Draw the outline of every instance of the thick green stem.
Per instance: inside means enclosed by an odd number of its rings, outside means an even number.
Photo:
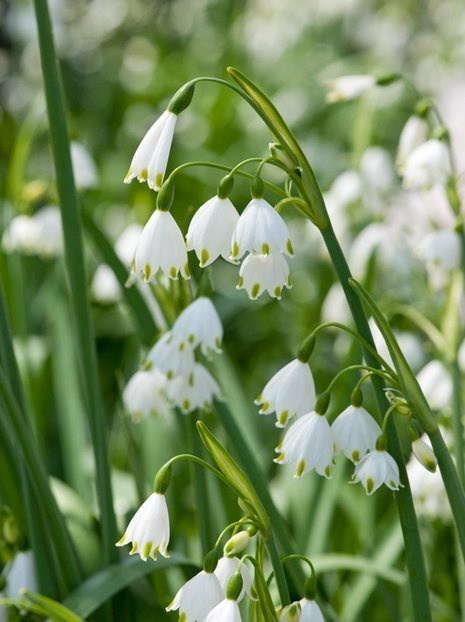
[[[416,515],[401,447],[394,421],[390,419],[387,431],[389,449],[397,463],[399,468],[400,478],[404,486],[395,494],[405,545],[405,552],[413,604],[414,618],[417,622],[427,622],[432,620],[426,571]],[[349,281],[351,274],[343,253],[331,226],[321,232],[338,277],[342,286],[357,329],[362,336],[371,346],[375,347],[374,342],[364,310],[358,297],[350,285]],[[384,412],[389,405],[384,393],[382,380],[377,376],[373,375],[372,380],[379,411]],[[369,350],[364,349],[364,356],[368,365],[375,368],[379,368],[379,363]]]
[[[451,365],[451,370],[453,389],[453,419],[454,441],[454,452],[456,460],[457,470],[460,481],[463,487],[465,486],[464,440],[463,419],[462,381],[460,368],[457,359]]]
[[[267,543],[267,548],[272,566],[282,606],[284,607],[290,604],[290,598],[283,567],[276,546],[273,536],[272,535]]]
[[[99,390],[97,365],[86,286],[86,278],[80,221],[70,153],[70,147],[65,115],[64,99],[59,75],[47,0],[34,0],[44,85],[49,120],[51,143],[56,174],[56,182],[60,204],[65,246],[65,255],[79,349],[80,362],[88,413],[96,467],[96,487],[100,510],[104,560],[108,562],[117,559],[117,553],[114,546],[116,529],[112,498],[109,464],[106,439],[106,424]]]

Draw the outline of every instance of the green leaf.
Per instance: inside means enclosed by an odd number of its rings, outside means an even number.
[[[166,569],[170,567],[182,565],[196,567],[193,561],[181,555],[174,553],[167,559],[158,559],[155,563],[151,560],[144,562],[137,557],[129,557],[100,571],[85,581],[64,601],[64,605],[85,618],[90,615],[117,593],[137,580],[151,573]]]
[[[4,599],[0,600],[0,605],[13,606],[17,607],[19,611],[24,610],[41,615],[46,617],[54,622],[84,622],[83,618],[73,612],[65,606],[45,596],[24,590],[24,598],[18,598]]]
[[[230,454],[210,431],[203,422],[197,421],[197,428],[204,444],[209,452],[228,481],[240,497],[245,500],[248,506],[252,509],[261,525],[261,530],[265,538],[269,535],[269,520],[264,508],[251,483],[245,474],[236,463]]]

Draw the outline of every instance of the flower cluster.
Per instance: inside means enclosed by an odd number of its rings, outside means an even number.
[[[352,404],[339,414],[331,426],[324,413],[330,400],[323,395],[315,402],[315,389],[312,375],[307,361],[296,359],[274,374],[255,403],[262,404],[260,412],[264,414],[276,413],[278,427],[284,427],[290,417],[295,415],[296,419],[288,429],[276,449],[278,456],[274,461],[279,464],[291,464],[295,469],[295,477],[299,478],[313,470],[326,478],[330,478],[335,455],[341,453],[355,464],[355,471],[352,480],[355,483],[360,481],[370,495],[383,483],[395,491],[399,488],[399,472],[396,462],[385,449],[382,431],[378,424],[358,401]]]
[[[63,251],[63,236],[60,212],[59,208],[54,206],[46,206],[35,212],[32,216],[22,215],[15,216],[11,221],[5,230],[2,237],[2,248],[6,253],[17,252],[28,255],[37,255],[46,258],[53,258],[61,255]]]
[[[164,413],[172,406],[177,406],[185,413],[198,409],[209,409],[214,399],[222,397],[220,387],[205,366],[195,360],[195,349],[199,347],[204,355],[208,356],[213,352],[220,352],[223,334],[222,324],[213,304],[209,298],[199,297],[181,312],[171,330],[162,335],[147,354],[144,368],[136,372],[125,387],[123,394],[123,401],[126,411],[137,420],[152,413]]]
[[[283,288],[290,287],[289,268],[284,255],[293,256],[294,252],[286,223],[274,208],[263,197],[263,183],[258,176],[252,184],[252,198],[240,216],[229,197],[233,184],[233,175],[227,175],[220,183],[216,195],[201,206],[194,215],[190,223],[185,240],[183,234],[169,210],[173,197],[172,183],[169,179],[163,184],[177,116],[173,111],[167,110],[147,132],[136,151],[125,181],[129,182],[136,177],[140,182],[147,181],[149,187],[160,192],[157,199],[157,207],[144,228],[137,245],[132,263],[132,269],[135,274],[142,274],[145,281],[150,281],[160,270],[170,279],[177,279],[180,273],[186,279],[190,278],[187,251],[194,251],[202,268],[210,265],[220,256],[234,264],[239,264],[243,256],[248,253],[240,268],[237,288],[246,290],[251,299],[256,299],[266,290],[273,297],[280,299]]]

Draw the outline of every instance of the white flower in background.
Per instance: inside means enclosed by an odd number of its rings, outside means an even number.
[[[274,461],[281,464],[291,463],[296,468],[295,477],[299,478],[314,469],[317,473],[330,479],[334,453],[333,442],[330,426],[324,416],[313,411],[300,417],[291,425],[280,444],[275,448],[279,455]]]
[[[433,410],[441,410],[449,404],[452,396],[452,382],[449,374],[445,366],[439,360],[432,360],[423,367],[417,375],[417,379],[428,403]]]
[[[229,581],[236,571],[240,562],[239,558],[235,557],[221,557],[219,560],[214,572],[218,579],[225,594],[227,587]],[[237,603],[241,601],[246,593],[249,597],[252,584],[252,575],[247,565],[243,562],[240,571],[243,582],[243,587],[237,599]]]
[[[320,608],[315,600],[304,598],[299,601],[300,602],[301,610],[300,622],[324,622],[324,618]]]
[[[240,610],[236,600],[226,598],[215,607],[208,615],[203,622],[241,622],[242,620]]]
[[[239,218],[233,233],[231,243],[231,259],[238,260],[247,252],[265,255],[282,252],[290,256],[294,255],[288,229],[286,224],[278,212],[265,200],[261,198],[253,198],[249,203]]]
[[[426,141],[428,136],[428,124],[424,119],[416,115],[412,115],[408,120],[402,130],[400,136],[397,154],[396,163],[399,172],[404,173],[406,162],[414,150]]]
[[[181,312],[174,324],[171,331],[175,339],[182,343],[187,343],[193,348],[200,344],[203,355],[208,355],[212,351],[221,352],[221,346],[223,335],[223,329],[221,321],[215,308],[211,300],[206,297],[199,297]]]
[[[356,483],[361,482],[369,496],[373,493],[383,484],[392,490],[398,490],[400,485],[399,480],[399,472],[397,464],[394,459],[387,451],[375,449],[362,458],[356,465],[352,479],[352,483]]]
[[[169,611],[179,610],[179,620],[186,622],[203,622],[208,614],[224,599],[224,594],[222,588],[218,579],[214,573],[208,573],[202,570],[182,586],[166,610]]]
[[[396,182],[396,178],[391,156],[387,150],[378,146],[371,146],[366,149],[361,156],[359,165],[363,188],[364,188],[363,197],[365,203],[370,209],[374,209],[370,204],[372,200],[376,200],[377,196],[385,194],[393,187]]]
[[[146,362],[151,363],[167,375],[169,380],[178,376],[182,376],[186,378],[194,371],[195,359],[192,348],[183,343],[179,343],[174,339],[171,330],[161,336],[146,356]]]
[[[335,449],[335,453],[343,453],[347,458],[355,463],[359,461],[367,452],[375,448],[377,438],[381,435],[381,430],[378,424],[368,412],[362,407],[358,407],[351,405],[338,415],[331,428]]]
[[[416,438],[412,443],[412,452],[415,457],[422,466],[429,471],[433,473],[436,471],[438,461],[430,445],[425,442],[422,438]]]
[[[131,378],[124,389],[122,398],[125,409],[135,420],[148,417],[152,414],[166,414],[169,408],[166,392],[168,381],[166,375],[159,370],[155,368],[146,371],[142,370],[135,373]]]
[[[153,492],[140,507],[131,520],[123,536],[116,544],[116,546],[123,546],[129,543],[132,543],[131,555],[138,553],[144,562],[150,557],[157,559],[158,552],[166,558],[170,556],[167,549],[169,543],[170,533],[170,527],[168,510],[164,494]]]
[[[375,77],[371,75],[361,74],[357,75],[353,75],[343,76],[335,79],[327,80],[326,83],[330,90],[326,96],[326,101],[331,103],[353,99],[358,97],[375,86],[377,82]]]
[[[125,183],[130,183],[136,176],[140,183],[146,181],[150,188],[157,191],[161,188],[166,169],[174,133],[177,117],[173,112],[166,110],[150,128],[141,141],[134,155],[128,172],[124,180]]]
[[[177,280],[179,271],[186,280],[190,278],[187,255],[184,238],[175,220],[169,211],[156,209],[145,226],[138,242],[135,253],[133,264],[133,273],[143,272],[145,281],[149,281],[161,269],[168,278]]]
[[[233,232],[239,219],[239,214],[229,198],[222,198],[215,196],[202,205],[194,215],[189,225],[186,237],[187,251],[194,250],[199,260],[201,268],[209,265],[221,255],[225,259],[230,261],[231,243]]]
[[[299,622],[301,618],[301,607],[300,602],[294,602],[284,608],[281,613],[279,620],[281,622]]]
[[[358,201],[362,198],[363,190],[363,186],[360,174],[353,170],[347,170],[339,174],[334,180],[328,193],[340,204],[346,207]]]
[[[277,417],[276,426],[283,428],[289,419],[295,415],[299,417],[307,413],[314,407],[316,399],[314,380],[308,363],[295,359],[274,374],[268,382],[261,393],[255,401],[256,405],[261,405],[260,414],[268,414],[275,412]]]
[[[17,251],[22,253],[31,254],[35,252],[38,238],[38,232],[36,224],[31,217],[24,215],[18,215],[12,219],[4,231],[2,239],[2,246],[5,252],[9,253]]]
[[[100,264],[95,272],[91,283],[91,287],[93,298],[101,303],[107,304],[115,302],[120,299],[121,293],[121,288],[119,282],[111,268],[105,264]],[[128,226],[121,234],[115,242],[115,251],[118,257],[125,266],[129,267],[134,257],[137,245],[143,230],[141,225],[135,223]]]
[[[70,146],[71,148],[71,157],[75,184],[77,189],[86,189],[96,187],[98,179],[97,171],[94,160],[86,148],[80,143],[76,142],[72,142]]]
[[[266,289],[273,298],[281,299],[281,295],[283,287],[291,288],[289,277],[289,267],[284,257],[280,252],[265,255],[252,253],[248,255],[242,264],[239,271],[239,281],[236,289],[245,289],[252,300],[257,299]]]
[[[199,363],[195,363],[190,375],[177,377],[169,384],[168,391],[168,395],[175,405],[181,408],[185,414],[197,409],[209,410],[214,399],[221,399],[222,395],[221,389],[216,381],[204,366]]]
[[[425,469],[416,459],[412,458],[407,465],[407,472],[415,504],[419,512],[431,518],[450,518],[450,508],[441,474],[438,469],[433,473]]]
[[[16,598],[20,596],[20,591],[24,589],[34,592],[38,592],[38,585],[33,552],[30,550],[25,551],[18,551],[13,558],[6,565],[2,573],[2,578],[5,578],[6,584],[4,588],[4,593],[6,597],[12,598]],[[1,606],[0,608],[0,617],[1,615]]]
[[[428,271],[432,271],[436,270],[446,272],[458,268],[460,264],[461,256],[460,238],[458,233],[450,229],[443,229],[433,231],[427,235],[421,240],[416,249],[418,256],[424,260]]]
[[[436,139],[430,139],[419,146],[410,154],[405,163],[404,170],[404,179],[403,184],[406,189],[417,190],[428,190],[437,184],[445,184],[451,173],[451,167],[450,160],[447,148],[444,142]]]
[[[349,325],[353,322],[348,304],[346,300],[344,292],[339,282],[335,282],[328,291],[321,308],[321,322],[338,322],[344,324]]]

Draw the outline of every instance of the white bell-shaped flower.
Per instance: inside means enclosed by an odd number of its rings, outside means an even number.
[[[239,219],[239,214],[229,198],[222,198],[215,196],[202,205],[194,215],[190,223],[186,237],[187,251],[194,250],[200,262],[200,267],[207,267],[221,255],[225,259],[237,264],[237,260],[230,260],[231,242],[233,232]]]
[[[451,229],[441,229],[433,231],[428,234],[421,240],[416,249],[418,256],[424,260],[428,270],[434,270],[449,271],[456,268],[460,265],[461,253],[460,237],[458,233]]]
[[[223,329],[221,321],[215,308],[212,302],[209,298],[203,296],[198,298],[182,311],[175,322],[172,329],[172,334],[177,341],[188,344],[193,348],[200,344],[203,355],[208,355],[212,351],[221,352],[221,346],[223,335]]]
[[[181,376],[175,379],[169,384],[168,393],[174,404],[180,408],[186,414],[197,409],[209,410],[214,399],[221,399],[222,394],[219,385],[213,377],[203,365],[199,363],[195,363],[192,372],[187,376]]]
[[[406,161],[404,169],[404,179],[403,184],[405,188],[415,190],[428,190],[437,184],[445,184],[451,173],[451,165],[448,150],[444,142],[436,139],[430,139],[422,144],[412,151]]]
[[[348,75],[325,81],[330,90],[326,96],[326,101],[331,103],[353,99],[358,97],[375,86],[377,81],[373,75],[360,74],[358,75]]]
[[[224,594],[218,579],[214,573],[208,573],[202,570],[182,586],[166,610],[171,611],[179,610],[179,620],[186,622],[203,622],[211,611],[224,599]]]
[[[399,140],[396,162],[397,167],[400,172],[403,173],[407,160],[415,149],[425,142],[426,142],[428,135],[428,124],[424,119],[416,115],[412,115],[408,120],[402,130]]]
[[[301,618],[301,607],[300,602],[293,602],[282,610],[279,620],[279,622],[299,622]]]
[[[352,478],[352,483],[356,483],[361,482],[369,496],[373,493],[383,484],[392,490],[398,490],[400,486],[398,466],[393,457],[385,450],[379,449],[375,449],[363,457],[356,465],[354,474]]]
[[[179,271],[186,280],[190,278],[187,255],[184,238],[175,220],[169,211],[156,209],[145,226],[143,230],[137,245],[133,262],[133,273],[142,272],[145,281],[149,281],[161,269],[168,278],[177,280]]]
[[[290,256],[294,256],[294,253],[290,239],[288,227],[278,212],[263,198],[253,198],[249,203],[239,219],[233,233],[231,243],[231,259],[238,260],[248,251],[252,253],[266,255],[280,251]]]
[[[299,601],[301,608],[300,622],[324,622],[324,618],[322,614],[321,610],[316,601],[311,599],[304,598]]]
[[[242,622],[240,610],[237,601],[226,598],[215,607],[208,615],[203,622]]]
[[[158,340],[146,356],[146,364],[152,364],[167,375],[170,380],[179,376],[187,377],[194,371],[195,359],[192,348],[184,343],[179,343],[173,336],[172,332],[168,331],[163,335]]]
[[[167,109],[155,122],[150,128],[141,141],[134,155],[128,172],[124,180],[125,183],[129,183],[136,177],[141,182],[147,182],[149,187],[157,191],[161,188],[165,174],[170,151],[177,119],[177,115]]]
[[[131,555],[138,553],[144,562],[150,557],[157,560],[157,554],[159,553],[166,558],[170,556],[167,549],[169,543],[170,533],[170,527],[168,510],[164,494],[153,492],[146,500],[137,511],[130,522],[122,538],[117,542],[116,546],[123,546],[129,543],[132,543]]]
[[[166,392],[168,380],[165,374],[158,369],[154,369],[137,371],[131,378],[124,389],[122,398],[125,409],[136,421],[154,414],[164,414],[168,412],[169,408]]]
[[[281,442],[274,450],[280,454],[274,461],[281,464],[292,464],[296,471],[294,477],[299,478],[314,469],[317,473],[330,479],[334,453],[333,442],[330,426],[324,416],[312,411],[300,417],[290,426]]]
[[[307,413],[314,407],[316,398],[314,380],[308,363],[295,359],[279,370],[268,382],[254,404],[261,405],[260,414],[276,413],[276,426],[281,428],[285,426],[289,418],[295,415],[299,417]]]
[[[438,462],[433,450],[422,438],[418,438],[412,442],[412,452],[415,457],[421,465],[425,467],[429,471],[434,473],[436,470]]]
[[[376,446],[376,442],[381,433],[381,430],[378,424],[368,412],[362,406],[358,407],[351,405],[338,415],[331,428],[335,449],[335,453],[342,453],[350,460],[356,463],[368,452],[373,450]]]
[[[283,287],[290,288],[289,269],[287,262],[280,252],[265,255],[252,253],[247,256],[240,268],[237,289],[245,289],[252,300],[257,299],[266,289],[273,298],[281,299],[281,295]]]
[[[219,560],[214,572],[218,579],[225,594],[227,587],[229,581],[236,571],[240,562],[239,558],[235,557],[221,557]],[[242,589],[237,599],[237,603],[241,601],[246,593],[249,597],[252,584],[252,576],[250,570],[244,562],[241,566],[240,571],[243,583]]]

